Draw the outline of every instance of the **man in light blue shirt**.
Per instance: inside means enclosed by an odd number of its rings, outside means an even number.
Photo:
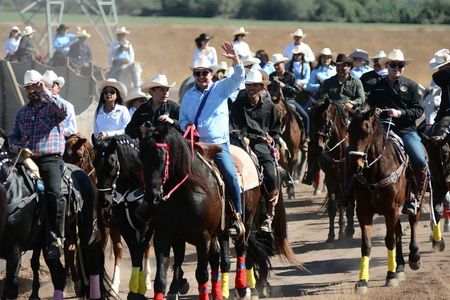
[[[214,160],[224,178],[226,191],[232,200],[237,213],[236,217],[228,231],[229,235],[233,237],[237,237],[244,234],[245,230],[241,220],[242,210],[241,197],[241,193],[234,166],[229,150],[229,124],[228,99],[232,93],[237,90],[244,79],[244,68],[240,61],[237,53],[230,42],[225,42],[222,47],[225,52],[224,56],[233,60],[234,73],[229,77],[214,83],[212,81],[213,76],[209,60],[203,56],[199,57],[192,68],[195,81],[195,85],[184,94],[180,108],[179,122],[181,130],[185,131],[189,124],[194,124],[202,142],[217,144],[222,145],[223,151],[215,155]]]
[[[373,70],[369,65],[369,57],[368,53],[364,50],[360,49],[356,49],[348,56],[353,59],[354,63],[354,66],[350,72],[350,75],[355,78],[359,79],[362,75]]]

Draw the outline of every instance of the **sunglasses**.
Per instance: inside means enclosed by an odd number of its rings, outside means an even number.
[[[200,75],[205,76],[203,77],[209,76],[207,75],[211,72],[206,70],[204,71],[194,71],[193,74],[195,77],[200,77]]]
[[[116,94],[116,90],[114,89],[105,89],[104,91],[103,89],[103,94],[105,95],[109,94],[112,95]]]
[[[393,62],[389,63],[389,66],[392,68],[400,68],[400,69],[404,67],[405,65],[405,63],[401,62]]]

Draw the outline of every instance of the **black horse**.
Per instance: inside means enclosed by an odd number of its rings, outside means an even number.
[[[132,262],[132,269],[130,281],[128,299],[143,299],[148,288],[145,282],[145,275],[142,262],[144,253],[152,236],[152,231],[149,225],[137,219],[135,215],[136,208],[143,203],[143,182],[142,175],[143,171],[136,142],[127,135],[120,135],[102,139],[96,139],[93,135],[92,142],[95,152],[94,166],[96,171],[100,205],[106,208],[110,217],[106,217],[112,224],[119,229],[130,251]],[[178,241],[173,244],[175,258],[175,273],[180,275],[173,285],[173,294],[188,292],[187,281],[182,278],[183,274],[181,267],[184,257],[184,242]]]
[[[13,158],[4,144],[0,149],[0,180],[3,184],[6,191],[5,199],[1,203],[5,208],[0,211],[0,227],[4,226],[3,234],[0,238],[0,257],[6,259],[6,277],[2,299],[16,299],[18,294],[18,274],[21,260],[22,252],[29,250],[42,249],[45,241],[46,205],[34,188],[33,181],[29,179],[22,167],[16,168]],[[77,256],[79,272],[83,275],[81,295],[93,299],[103,299],[107,296],[103,284],[103,272],[104,258],[101,243],[101,238],[96,224],[97,220],[97,215],[95,210],[97,198],[96,192],[87,174],[74,165],[66,165],[62,189],[67,204],[66,221],[66,238],[78,244]],[[65,282],[64,269],[60,260],[45,260],[50,270],[55,291],[63,291]],[[32,294],[30,298],[39,299],[38,294]],[[33,286],[33,290],[38,290],[39,286]],[[40,285],[38,281],[33,284]]]

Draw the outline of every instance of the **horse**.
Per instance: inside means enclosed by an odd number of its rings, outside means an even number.
[[[344,170],[345,162],[345,152],[348,145],[347,130],[347,122],[349,118],[348,114],[340,104],[333,102],[326,98],[325,102],[313,107],[311,111],[311,133],[312,139],[310,143],[310,149],[309,153],[311,161],[316,161],[325,174],[325,181],[328,191],[325,202],[327,209],[329,220],[329,228],[328,237],[325,243],[330,243],[334,242],[335,236],[335,232],[334,228],[335,224],[336,211],[339,211],[339,240],[348,237],[352,237],[354,233],[354,205],[352,200],[348,205],[346,210],[347,220],[347,226],[344,231],[344,212],[345,208],[338,204],[338,199],[344,196],[344,182],[345,174]]]
[[[397,286],[406,278],[404,270],[405,262],[402,249],[402,229],[399,217],[399,212],[405,201],[410,195],[411,185],[407,178],[408,158],[401,152],[396,151],[399,147],[392,138],[387,138],[387,134],[379,118],[375,113],[375,107],[353,116],[348,130],[349,138],[349,151],[346,160],[346,178],[351,181],[351,191],[356,201],[356,212],[362,233],[360,275],[355,287],[356,293],[364,293],[368,292],[369,266],[369,261],[371,249],[371,230],[374,213],[385,216],[386,232],[385,243],[388,254],[388,269],[386,280],[386,286]],[[411,269],[418,270],[421,265],[421,257],[417,241],[417,227],[420,216],[420,211],[414,216],[410,214],[409,219],[411,230],[409,265]]]
[[[18,292],[18,275],[21,259],[21,253],[28,250],[42,249],[44,245],[46,204],[39,200],[40,194],[36,191],[32,180],[23,167],[16,168],[17,161],[13,159],[7,148],[4,144],[0,149],[0,179],[6,191],[6,196],[1,205],[6,206],[6,211],[0,212],[0,222],[4,227],[4,232],[0,240],[0,257],[6,259],[6,277],[2,299],[16,299]],[[66,235],[68,240],[74,241],[77,245],[78,272],[83,275],[80,290],[80,297],[86,296],[95,299],[106,299],[109,294],[105,291],[103,271],[104,259],[100,241],[101,237],[97,227],[97,213],[95,209],[97,202],[97,195],[95,189],[86,173],[74,165],[66,164],[62,187],[62,192],[67,202]],[[56,298],[61,297],[65,282],[64,269],[59,259],[45,260],[51,273]],[[38,295],[32,293],[30,299],[39,299]],[[33,287],[33,291],[38,290],[39,286]]]
[[[127,64],[118,66],[114,66],[109,69],[106,74],[106,78],[114,78],[119,81],[125,84],[128,88],[139,87],[142,82],[141,78],[142,70],[141,63],[137,62]]]
[[[138,155],[138,147],[135,141],[127,135],[120,135],[98,140],[92,135],[92,143],[96,152],[94,162],[97,175],[97,184],[101,205],[110,208],[110,222],[118,227],[130,251],[132,262],[132,269],[128,299],[143,299],[148,287],[149,280],[145,278],[149,268],[148,260],[142,265],[144,251],[148,248],[152,230],[149,225],[137,219],[135,215],[135,210],[143,201],[142,165]],[[182,278],[181,264],[184,259],[184,243],[174,243],[174,252],[176,252],[176,266],[179,266],[180,281],[173,285],[174,294],[187,292],[188,284],[186,280]]]

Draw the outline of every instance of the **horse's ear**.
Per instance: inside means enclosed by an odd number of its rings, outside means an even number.
[[[375,115],[376,109],[376,107],[373,107],[371,108],[367,111],[364,113],[363,118],[366,120],[368,120]]]
[[[97,148],[98,147],[98,143],[97,139],[93,133],[91,136],[91,138],[92,144],[94,148]]]

